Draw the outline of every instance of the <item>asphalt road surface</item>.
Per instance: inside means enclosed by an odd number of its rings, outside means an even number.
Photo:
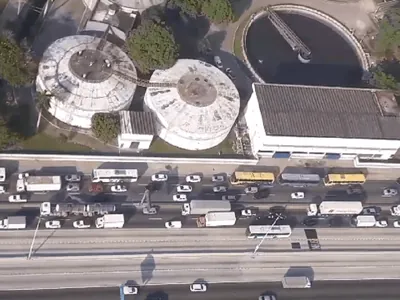
[[[283,289],[280,283],[268,283],[264,282],[260,283],[226,284],[212,284],[206,293],[190,293],[187,285],[145,286],[140,289],[139,295],[133,296],[126,296],[125,300],[189,300],[187,299],[201,300],[205,299],[210,300],[258,300],[258,296],[267,292],[271,292],[275,294],[278,300],[319,300],[323,299],[332,300],[353,300],[357,299],[370,300],[397,300],[399,291],[400,280],[375,280],[371,281],[340,281],[314,282],[312,289]],[[20,300],[68,300],[72,299],[79,300],[119,300],[119,287],[112,288],[79,289],[59,290],[17,291],[13,292],[0,292],[1,299]]]

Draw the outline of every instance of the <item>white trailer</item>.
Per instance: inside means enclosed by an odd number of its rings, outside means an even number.
[[[66,204],[57,204],[53,205],[49,202],[43,202],[40,206],[40,215],[43,216],[58,216],[65,217],[69,215],[86,215],[86,205],[82,204],[64,203]]]
[[[5,219],[1,220],[0,221],[0,229],[25,229],[26,227],[26,217],[24,216],[12,216]]]
[[[182,215],[203,215],[213,211],[221,212],[226,211],[230,211],[231,209],[231,204],[229,201],[225,200],[193,200],[188,203],[184,203],[182,207]]]
[[[0,167],[0,182],[4,182],[6,179],[6,168],[2,167]]]
[[[115,229],[123,228],[125,222],[123,214],[110,214],[97,218],[95,222],[96,228]]]
[[[229,226],[233,226],[236,222],[236,216],[235,212],[230,211],[228,212],[210,212],[204,215],[199,217],[197,220],[197,226],[200,227],[212,227]]]
[[[310,204],[307,213],[308,216],[337,215],[355,215],[360,213],[363,209],[362,203],[358,201],[323,201],[320,205],[314,204]]]
[[[59,191],[62,187],[62,183],[61,176],[28,176],[28,177],[17,180],[17,191],[20,192],[24,191],[31,192],[38,192]]]
[[[354,218],[354,222],[356,227],[374,227],[376,224],[376,220],[375,216],[371,215],[361,215]]]
[[[311,288],[311,282],[309,278],[305,276],[285,276],[282,281],[282,284],[283,288]]]
[[[116,206],[112,204],[106,204],[96,203],[92,203],[94,204],[90,204],[86,205],[85,212],[85,216],[105,215],[116,211]]]

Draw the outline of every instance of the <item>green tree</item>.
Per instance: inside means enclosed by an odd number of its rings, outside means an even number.
[[[6,121],[2,118],[0,118],[0,150],[4,150],[12,146],[13,146],[20,140],[18,134],[14,133],[16,132],[11,131]]]
[[[379,70],[377,70],[373,72],[375,83],[375,85],[379,88],[386,89],[395,91],[399,90],[399,83],[396,79],[395,77],[390,74],[384,73],[386,72]]]
[[[0,37],[0,77],[7,81],[10,85],[15,86],[20,86],[28,84],[32,81],[36,68],[33,66],[34,62],[30,54],[22,48],[14,41],[12,37],[2,34]]]
[[[192,16],[196,16],[200,14],[202,10],[202,7],[204,0],[172,0],[172,3],[179,7],[183,12],[187,14]]]
[[[234,19],[234,12],[231,4],[229,0],[204,0],[203,3],[202,8],[202,12],[211,22],[216,23],[223,23],[232,22]]]
[[[108,143],[117,138],[117,137],[120,132],[120,128],[119,115],[112,113],[96,113],[92,118],[92,130],[95,136],[103,142]]]
[[[392,8],[385,16],[381,21],[379,27],[379,32],[376,39],[376,43],[377,51],[387,56],[396,55],[399,49],[400,45],[400,8]]]
[[[166,69],[172,67],[175,63],[179,55],[178,46],[171,31],[163,26],[152,21],[147,21],[140,25],[127,40],[127,45],[128,51],[131,57],[135,62],[140,71],[144,73],[148,73],[152,70],[159,69]]]
[[[51,94],[44,92],[40,92],[36,94],[36,106],[39,111],[44,110],[48,110],[50,107]]]

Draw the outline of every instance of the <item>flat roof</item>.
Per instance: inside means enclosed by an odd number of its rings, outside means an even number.
[[[157,133],[155,122],[155,118],[152,112],[125,111],[119,111],[120,118],[121,130],[121,134],[135,134],[152,135],[156,135]]]
[[[371,89],[341,88],[271,84],[261,84],[255,83],[254,89],[259,105],[266,135],[285,136],[314,137],[356,138],[365,139],[400,139],[400,111],[393,94],[384,91]]]

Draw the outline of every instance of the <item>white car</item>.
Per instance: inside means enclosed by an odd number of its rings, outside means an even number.
[[[214,186],[213,188],[213,192],[216,193],[226,192],[227,191],[227,187],[225,186]]]
[[[196,183],[201,182],[201,176],[197,175],[190,175],[186,176],[186,182],[192,183]]]
[[[235,199],[237,199],[235,195],[223,195],[222,198],[222,200],[235,201],[237,200]]]
[[[207,287],[206,284],[200,283],[195,283],[190,285],[190,291],[193,292],[205,292],[207,291]]]
[[[49,221],[45,222],[45,227],[49,229],[57,229],[61,228],[61,222],[57,220],[52,220],[54,221]]]
[[[163,182],[168,180],[168,175],[161,173],[156,173],[158,174],[154,174],[151,176],[151,180],[157,182]]]
[[[193,189],[192,186],[188,185],[178,185],[177,188],[177,192],[180,193],[188,193],[192,192]]]
[[[183,202],[187,201],[187,195],[185,194],[174,194],[173,197],[173,201],[178,202]]]
[[[246,217],[251,217],[256,215],[257,214],[256,210],[252,209],[244,209],[242,210],[241,211],[241,216]]]
[[[291,194],[291,198],[294,199],[304,199],[305,195],[304,192],[295,192]]]
[[[259,295],[259,300],[276,300],[276,296],[274,295],[261,295],[260,297]]]
[[[11,202],[14,203],[18,203],[27,202],[27,198],[26,197],[19,194],[14,194],[16,195],[10,195],[8,199],[10,203]]]
[[[213,175],[212,178],[212,182],[223,182],[225,181],[225,177],[222,175]]]
[[[73,222],[73,226],[74,228],[83,229],[90,228],[91,226],[90,224],[86,224],[83,220],[78,220]]]
[[[394,221],[393,224],[394,227],[399,228],[400,228],[400,221]]]
[[[111,192],[118,193],[128,192],[127,191],[127,187],[123,185],[113,185],[115,186],[111,186]]]
[[[387,188],[383,190],[382,196],[385,197],[392,197],[397,195],[398,194],[398,190],[391,188]]]
[[[182,228],[182,222],[180,221],[169,221],[165,223],[165,227],[170,229],[173,228]]]
[[[0,185],[0,194],[4,194],[6,192],[6,188],[5,187]]]
[[[139,291],[137,287],[133,286],[125,285],[123,287],[123,291],[124,295],[137,295]]]
[[[375,225],[377,227],[387,227],[388,225],[387,221],[385,220],[378,220]]]
[[[214,56],[214,62],[215,64],[219,69],[223,69],[223,65],[220,57],[218,56]]]
[[[68,185],[67,183],[66,190],[66,191],[71,192],[78,192],[80,191],[80,187],[79,183],[69,183]]]
[[[65,176],[65,181],[70,182],[80,182],[82,178],[81,177],[79,174],[69,174]]]
[[[259,189],[258,188],[257,186],[248,186],[250,187],[246,187],[244,190],[245,193],[248,194],[253,194],[257,193]]]
[[[23,179],[28,177],[31,175],[28,173],[19,173],[18,175],[18,179]]]

